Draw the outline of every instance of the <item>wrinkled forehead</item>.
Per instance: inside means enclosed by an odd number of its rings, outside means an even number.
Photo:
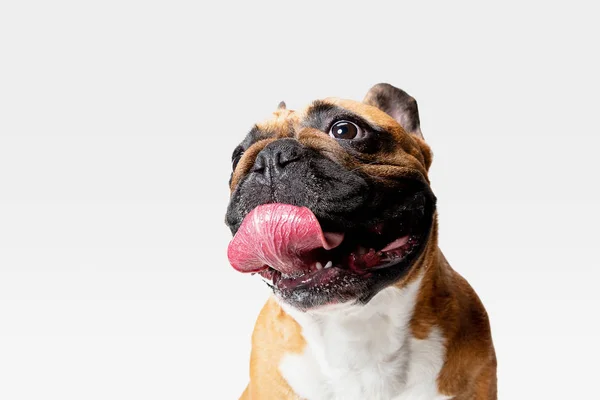
[[[292,137],[295,133],[306,127],[321,127],[328,121],[340,118],[358,118],[387,131],[395,131],[402,128],[391,116],[375,107],[360,102],[333,97],[329,97],[321,100],[317,100],[300,110],[277,109],[270,117],[255,125],[255,132],[253,136],[259,135],[263,137],[277,138]],[[254,141],[259,137],[253,137]]]

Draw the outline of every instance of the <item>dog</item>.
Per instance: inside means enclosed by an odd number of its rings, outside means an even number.
[[[449,264],[438,247],[436,201],[427,177],[433,154],[423,138],[416,100],[402,90],[381,82],[370,89],[362,102],[333,98],[315,101],[301,111],[288,110],[282,101],[270,120],[255,125],[233,153],[229,201],[225,221],[234,236],[228,247],[228,260],[237,271],[261,276],[273,293],[260,312],[252,336],[250,380],[240,399],[344,399],[423,399],[488,400],[497,398],[496,360],[487,313],[473,289]]]

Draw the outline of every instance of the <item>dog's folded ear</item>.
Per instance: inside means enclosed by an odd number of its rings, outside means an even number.
[[[415,99],[402,90],[386,83],[379,83],[371,88],[366,95],[363,101],[364,103],[378,108],[394,118],[403,128],[408,133],[424,139],[420,129],[420,121],[418,111],[417,103]]]

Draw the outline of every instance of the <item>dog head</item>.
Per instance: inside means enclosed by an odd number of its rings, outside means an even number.
[[[427,172],[431,162],[431,153],[421,134],[416,101],[403,91],[388,84],[378,84],[369,91],[362,103],[334,98],[315,101],[301,111],[287,110],[282,102],[271,119],[254,126],[233,153],[233,170],[230,182],[231,197],[225,220],[234,235],[228,251],[229,261],[238,271],[261,274],[280,300],[302,310],[343,302],[367,302],[379,291],[389,285],[399,283],[420,265],[419,261],[432,238],[435,216],[435,197],[430,188]]]

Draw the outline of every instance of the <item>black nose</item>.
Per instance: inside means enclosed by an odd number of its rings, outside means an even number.
[[[286,168],[295,161],[299,160],[303,155],[305,151],[303,146],[297,141],[290,138],[281,139],[271,143],[261,150],[257,156],[252,171],[267,176],[274,176],[284,173]]]

